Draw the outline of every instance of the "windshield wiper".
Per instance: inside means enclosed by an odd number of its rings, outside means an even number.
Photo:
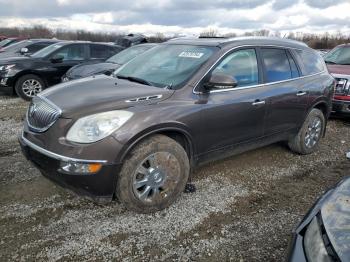
[[[163,87],[163,88],[168,90],[172,90],[173,88],[173,83],[170,84]]]
[[[325,63],[330,64],[338,64],[333,61],[329,61],[325,60]]]
[[[117,78],[120,79],[125,79],[130,81],[139,83],[144,84],[150,86],[154,86],[148,81],[137,77],[129,76],[116,75]]]

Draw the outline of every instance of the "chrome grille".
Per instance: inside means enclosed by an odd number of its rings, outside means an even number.
[[[338,95],[347,95],[349,92],[349,87],[350,83],[348,79],[344,78],[335,78],[336,80],[335,94]]]
[[[55,105],[47,99],[42,97],[36,96],[32,100],[27,112],[27,122],[30,130],[36,132],[44,132],[54,124],[61,114],[61,110]]]

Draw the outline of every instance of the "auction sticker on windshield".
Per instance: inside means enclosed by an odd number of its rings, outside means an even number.
[[[197,59],[201,58],[204,54],[205,53],[195,52],[189,52],[183,51],[185,52],[180,53],[179,57],[193,58],[197,58]]]

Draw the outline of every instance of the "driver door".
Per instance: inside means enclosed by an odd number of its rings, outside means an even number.
[[[232,146],[255,140],[262,137],[266,110],[266,95],[263,87],[258,86],[261,81],[261,72],[258,61],[257,52],[255,48],[247,48],[234,51],[222,59],[209,75],[209,76],[216,73],[228,75],[234,77],[237,81],[237,86],[233,88],[212,90],[207,93],[203,93],[201,100],[205,101],[202,113],[203,131],[201,134],[201,140],[199,152],[206,152],[209,154],[217,152],[222,155],[223,151],[231,150]],[[202,82],[202,90],[205,88]]]
[[[63,57],[62,61],[54,62],[50,61],[51,65],[51,71],[49,74],[48,81],[49,79],[51,85],[57,84],[61,82],[61,77],[72,67],[80,63],[82,63],[87,60],[88,54],[88,46],[85,44],[69,44],[71,45],[66,45],[61,48],[52,54],[51,58],[56,57]]]

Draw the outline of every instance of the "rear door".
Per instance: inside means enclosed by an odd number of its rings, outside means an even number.
[[[303,120],[308,102],[308,93],[305,86],[302,86],[302,80],[298,78],[302,75],[292,53],[288,49],[278,48],[264,48],[259,48],[264,70],[264,75],[265,83],[268,87],[270,95],[268,99],[268,107],[265,124],[265,135],[268,136],[291,130],[298,128]]]

